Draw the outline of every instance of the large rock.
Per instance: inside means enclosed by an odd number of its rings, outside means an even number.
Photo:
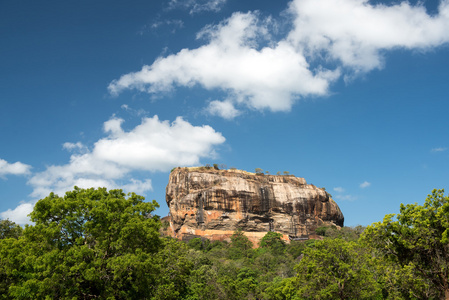
[[[170,224],[173,235],[180,239],[188,239],[196,236],[200,236],[215,240],[224,240],[229,238],[235,230],[240,229],[256,244],[269,230],[282,233],[285,239],[306,239],[314,236],[316,228],[325,225],[343,226],[344,218],[338,206],[325,190],[306,183],[305,179],[289,175],[270,175],[256,174],[239,170],[216,170],[212,168],[198,167],[200,168],[176,168],[171,172],[166,190],[166,200],[169,207],[171,219]]]

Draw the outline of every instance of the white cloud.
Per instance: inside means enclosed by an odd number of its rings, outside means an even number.
[[[345,66],[356,72],[363,72],[382,67],[383,63],[382,51],[398,48],[424,50],[449,42],[449,1],[445,0],[440,3],[439,14],[432,16],[427,14],[425,8],[421,5],[412,6],[408,1],[389,6],[381,4],[375,5],[370,4],[368,0],[295,0],[290,3],[289,11],[294,15],[294,28],[287,38],[299,48],[307,52],[309,56],[323,55],[327,58],[337,60]]]
[[[211,12],[216,12],[220,11],[227,1],[228,0],[170,0],[168,7],[170,9],[174,9],[179,8],[184,9],[188,9],[190,14],[194,14],[202,12],[213,11]]]
[[[131,179],[129,183],[124,185],[125,186],[121,187],[122,189],[127,191],[131,191],[137,194],[143,194],[145,191],[152,190],[152,183],[151,179],[147,179],[144,181],[137,180],[135,179]]]
[[[378,68],[383,67],[383,55],[386,51],[400,48],[426,50],[449,42],[449,0],[442,0],[437,14],[430,16],[422,5],[413,6],[407,2],[391,5],[371,5],[368,0],[293,0],[289,5],[288,11],[293,26],[291,31],[283,37],[274,40],[271,34],[275,29],[269,26],[269,19],[261,19],[257,13],[234,13],[230,18],[215,26],[207,26],[198,34],[198,38],[207,38],[204,45],[196,49],[184,49],[175,54],[158,58],[153,64],[144,66],[140,71],[124,75],[110,83],[108,88],[111,94],[116,94],[125,89],[135,89],[153,94],[172,90],[178,86],[190,87],[198,85],[208,90],[218,89],[228,93],[227,100],[231,100],[235,104],[244,104],[253,109],[268,109],[272,111],[289,111],[298,98],[312,96],[322,96],[328,94],[329,86],[342,76],[346,78]],[[172,5],[188,4],[189,7],[200,2],[191,0],[183,1],[171,0]],[[212,1],[200,3],[216,3]]]
[[[76,174],[69,175],[69,174],[62,175],[58,177],[57,171],[53,169],[39,174],[38,176],[33,177],[30,183],[35,187],[32,195],[38,198],[43,198],[54,192],[60,196],[64,195],[66,191],[72,190],[75,185],[82,188],[99,187],[106,187],[110,189],[122,189],[126,192],[134,192],[141,195],[148,191],[152,190],[152,183],[150,178],[143,181],[131,178],[127,184],[120,184],[113,180],[107,180],[88,178],[93,175],[86,174],[82,177],[77,178]],[[33,201],[22,203],[15,208],[0,212],[0,219],[8,219],[18,224],[22,225],[31,223],[28,216],[32,211],[37,200],[33,200]],[[59,172],[65,168],[58,168]],[[40,176],[44,176],[46,178],[37,178]]]
[[[38,173],[30,179],[28,183],[33,187],[32,197],[40,199],[46,197],[51,191],[61,196],[65,194],[66,191],[72,190],[74,186],[85,188],[95,187],[120,188],[114,179],[124,178],[126,174],[126,170],[116,169],[116,176],[112,176],[105,171],[101,172],[89,172],[89,170],[78,169],[77,161],[73,164],[69,164],[61,166],[50,166],[45,171]],[[94,165],[101,168],[111,169],[111,166],[105,163],[99,162]],[[101,178],[104,176],[109,176],[109,178]]]
[[[78,151],[79,152],[84,152],[88,151],[87,147],[80,142],[74,143],[67,142],[63,144],[63,149],[65,149],[72,152]]]
[[[112,117],[114,118],[112,118],[104,123],[103,128],[105,133],[108,133],[114,137],[124,133],[123,128],[122,130],[121,126],[124,121],[123,119]]]
[[[209,126],[194,126],[180,117],[173,122],[160,121],[157,116],[150,118],[143,118],[142,123],[129,131],[122,130],[124,120],[114,117],[104,123],[104,131],[108,135],[95,143],[92,150],[82,154],[73,154],[70,158],[70,162],[64,165],[49,166],[45,171],[36,174],[29,180],[29,184],[33,186],[33,197],[41,198],[46,196],[52,191],[60,195],[72,189],[74,185],[84,188],[95,187],[122,188],[127,191],[144,192],[152,189],[151,180],[140,181],[131,177],[133,171],[168,171],[174,166],[197,165],[202,157],[211,157],[215,154],[214,147],[224,142],[225,138]],[[77,144],[67,144],[66,147],[70,148]]]
[[[150,66],[144,66],[141,71],[124,75],[120,79],[112,81],[108,88],[111,94],[117,94],[126,89],[135,89],[152,93],[170,91],[177,85],[190,87],[198,84],[207,90],[220,89],[228,92],[235,102],[243,103],[252,108],[259,109],[267,108],[273,111],[289,111],[296,97],[311,95],[326,95],[329,83],[338,77],[338,71],[327,71],[323,69],[311,71],[304,57],[290,44],[284,41],[277,43],[272,47],[264,47],[257,49],[257,40],[268,37],[266,24],[258,19],[255,13],[235,13],[226,21],[216,26],[205,28],[198,37],[208,37],[208,44],[193,50],[183,49],[179,53],[158,59]]]
[[[72,154],[68,163],[64,165],[56,165],[48,166],[45,171],[33,175],[28,182],[33,188],[31,196],[36,199],[45,198],[51,191],[61,196],[76,186],[81,188],[100,187],[105,187],[109,189],[121,188],[126,192],[134,192],[141,194],[153,189],[151,179],[138,180],[132,177],[132,171],[167,171],[176,166],[198,165],[203,157],[214,157],[216,146],[224,143],[225,139],[221,133],[217,132],[210,126],[195,126],[179,117],[173,122],[159,120],[157,116],[150,118],[143,118],[141,124],[129,131],[125,131],[122,127],[124,120],[114,117],[105,122],[103,128],[107,136],[97,141],[91,151],[81,143],[64,143],[63,148],[69,150],[84,150],[84,153]],[[29,222],[27,215],[31,212],[36,201],[23,203],[15,208],[0,213],[0,217],[4,219],[8,218],[16,223],[24,224]],[[0,160],[0,174],[28,174],[31,167],[20,163],[8,164],[5,160]]]
[[[340,193],[342,193],[346,190],[344,188],[340,187],[337,187],[333,188],[334,191]]]
[[[431,152],[443,152],[447,150],[447,148],[443,147],[439,147],[431,149]]]
[[[210,102],[208,107],[206,108],[206,112],[210,113],[208,114],[219,116],[225,119],[229,120],[234,118],[240,115],[240,111],[235,108],[231,101],[221,101],[215,100]]]
[[[111,137],[99,140],[95,145],[92,155],[100,158],[104,161],[111,162],[123,167],[142,170],[153,171],[169,171],[173,166],[184,165],[195,165],[199,163],[200,157],[211,157],[214,146],[222,143],[226,140],[221,134],[216,132],[209,126],[194,126],[179,117],[171,124],[167,121],[159,121],[158,116],[151,118],[144,118],[141,125],[139,125],[130,132],[125,132],[117,125],[124,120],[118,119],[112,119],[105,123],[105,132],[111,132]]]
[[[31,166],[26,164],[20,163],[22,162],[8,163],[6,160],[0,159],[0,178],[1,178],[7,175],[25,175],[30,174],[30,172]]]
[[[358,186],[363,189],[364,188],[366,188],[372,185],[370,184],[372,183],[365,181]]]
[[[26,203],[23,203],[18,206],[14,209],[10,209],[6,211],[2,212],[0,212],[0,218],[3,219],[9,219],[9,220],[21,225],[25,224],[30,223],[29,217],[28,216],[32,211],[34,207],[35,202],[30,202]]]

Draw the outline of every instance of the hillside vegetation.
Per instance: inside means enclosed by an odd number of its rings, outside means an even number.
[[[287,245],[276,232],[268,232],[256,249],[241,231],[235,231],[229,243],[196,238],[187,243],[160,235],[164,225],[153,212],[158,205],[155,201],[145,202],[143,197],[133,193],[126,195],[120,190],[82,189],[76,187],[62,197],[52,194],[38,202],[30,216],[34,224],[21,227],[8,220],[0,220],[0,299],[219,299],[449,299],[448,269],[449,253],[449,199],[442,190],[434,190],[422,206],[415,204],[401,205],[399,215],[387,215],[382,222],[374,223],[366,228],[359,226],[352,228],[321,227],[316,230],[323,240],[293,241]]]

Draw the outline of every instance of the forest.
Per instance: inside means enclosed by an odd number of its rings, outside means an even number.
[[[216,299],[449,299],[449,196],[444,196],[444,190],[433,190],[422,204],[401,204],[399,214],[389,214],[381,221],[365,227],[320,227],[315,231],[323,239],[285,242],[279,233],[269,231],[255,248],[241,230],[235,231],[229,242],[211,241],[195,237],[186,243],[163,235],[168,225],[153,213],[159,204],[154,200],[149,202],[135,193],[125,194],[120,190],[74,188],[61,197],[52,193],[37,202],[30,217],[33,224],[22,227],[8,220],[0,220],[0,299],[187,299],[191,300]]]

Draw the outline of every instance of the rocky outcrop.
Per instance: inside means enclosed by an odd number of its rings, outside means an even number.
[[[198,167],[200,168],[176,168],[171,172],[166,190],[166,200],[169,207],[171,219],[170,225],[173,236],[182,239],[197,236],[205,237],[214,240],[224,240],[229,238],[236,229],[242,229],[255,244],[269,231],[275,231],[283,234],[284,239],[306,239],[314,236],[316,228],[325,225],[343,226],[344,218],[338,206],[325,190],[306,183],[305,179],[289,175],[270,175],[256,174],[239,170],[216,170],[212,168]]]

